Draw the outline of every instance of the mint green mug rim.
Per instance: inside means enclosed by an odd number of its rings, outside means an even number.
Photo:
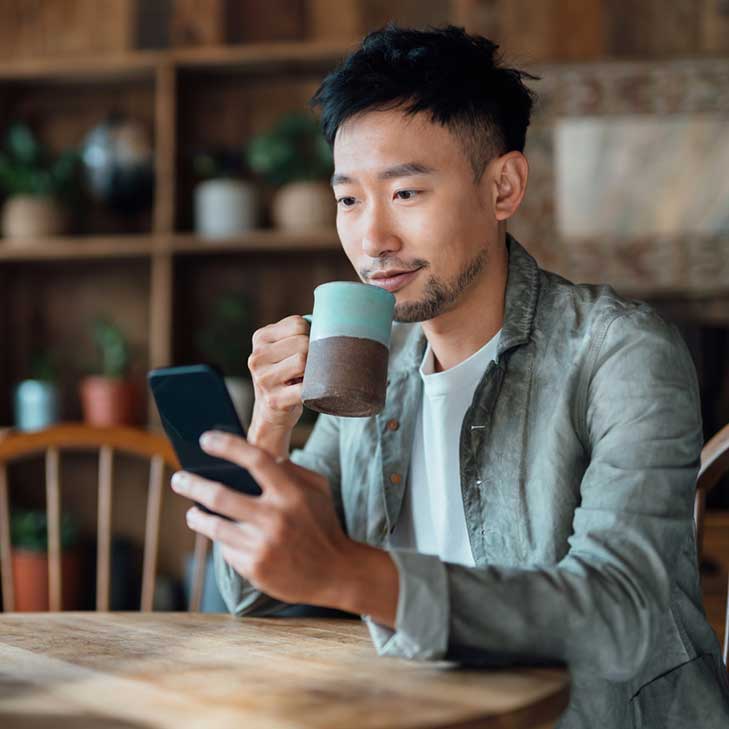
[[[372,290],[380,292],[390,297],[393,297],[392,293],[382,288],[361,282],[347,281],[334,281],[322,283],[315,287],[314,293],[322,288],[334,285],[338,287],[360,287],[365,286]],[[313,313],[309,313],[300,315],[311,325],[313,321]]]

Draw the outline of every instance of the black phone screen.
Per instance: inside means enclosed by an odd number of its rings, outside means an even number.
[[[222,376],[209,365],[191,365],[153,370],[148,374],[148,382],[159,412],[163,427],[184,470],[223,484],[235,490],[251,495],[258,495],[262,492],[255,480],[244,468],[205,453],[199,445],[199,436],[207,430],[218,430],[241,436],[245,435]]]

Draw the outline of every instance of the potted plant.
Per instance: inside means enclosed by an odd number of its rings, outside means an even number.
[[[0,189],[7,196],[2,209],[2,233],[7,239],[17,241],[62,234],[67,228],[67,216],[63,206],[63,201],[69,202],[76,189],[75,183],[78,155],[75,150],[67,150],[55,159],[40,145],[27,125],[15,122],[8,130],[4,149],[0,153]]]
[[[59,404],[60,400],[57,379],[56,368],[50,356],[45,353],[38,353],[32,358],[31,371],[31,377],[19,383],[15,390],[14,404],[15,418],[15,427],[21,431],[41,430],[59,421]]]
[[[194,191],[195,232],[203,238],[213,238],[230,237],[257,227],[259,216],[259,203],[257,190],[254,184],[244,179],[245,170],[241,155],[227,149],[220,149],[197,153],[193,158],[193,169],[199,181]]]
[[[253,407],[254,395],[253,385],[248,375],[247,360],[252,350],[252,337],[254,329],[253,307],[250,298],[242,292],[224,293],[215,299],[210,311],[208,324],[199,334],[197,338],[198,347],[208,361],[222,371],[227,387],[242,423],[247,428],[250,422]]]
[[[314,230],[333,226],[336,214],[336,207],[328,181],[333,167],[332,153],[313,115],[297,112],[284,115],[271,130],[253,137],[247,148],[247,159],[252,170],[262,175],[268,182],[279,187],[273,199],[272,215],[274,226],[288,230]]]
[[[20,612],[45,611],[49,610],[49,578],[47,528],[47,517],[45,512],[36,510],[18,510],[11,513],[11,554],[15,600],[15,609]],[[78,528],[69,514],[65,513],[61,519],[61,535],[62,603],[63,609],[75,609],[78,605],[79,590],[81,578],[81,561],[79,552],[76,548],[78,544]]]
[[[101,361],[100,374],[87,376],[80,382],[80,392],[84,421],[92,425],[104,427],[133,424],[135,420],[136,410],[136,388],[134,382],[128,377],[129,359],[129,348],[125,336],[117,326],[107,319],[100,317],[93,322],[93,335]]]

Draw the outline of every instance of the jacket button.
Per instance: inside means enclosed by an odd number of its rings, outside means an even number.
[[[396,419],[390,419],[387,423],[387,429],[391,431],[394,431],[398,430],[399,426],[399,421]]]
[[[390,482],[394,485],[399,485],[401,482],[402,478],[400,474],[398,473],[392,473],[389,478]]]

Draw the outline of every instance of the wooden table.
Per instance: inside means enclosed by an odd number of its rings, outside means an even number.
[[[0,728],[5,729],[92,729],[139,729],[143,727],[287,729],[300,728],[356,729],[433,727],[535,729],[553,727],[568,701],[568,672],[558,669],[465,670],[445,662],[423,663],[377,657],[365,626],[359,621],[328,619],[237,619],[221,614],[158,613],[70,613],[0,614]]]

